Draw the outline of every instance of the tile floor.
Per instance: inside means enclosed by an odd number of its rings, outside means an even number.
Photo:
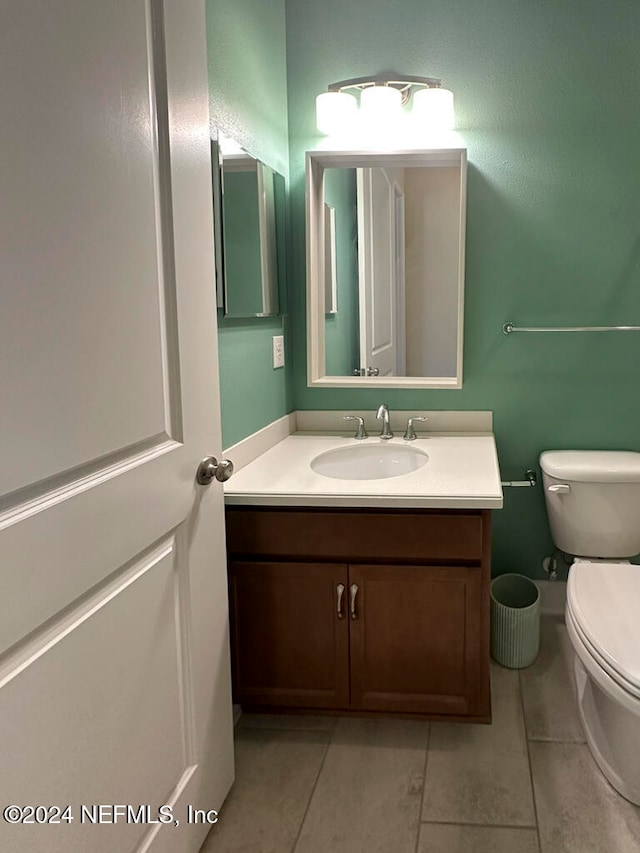
[[[569,641],[561,617],[543,617],[541,651],[535,664],[519,672],[492,665],[493,722],[492,726],[326,717],[242,716],[236,730],[237,779],[216,824],[200,853],[566,853],[640,853],[640,810],[617,795],[597,769],[584,740],[575,711]]]

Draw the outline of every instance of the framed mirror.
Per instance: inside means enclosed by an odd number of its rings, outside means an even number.
[[[284,178],[244,150],[229,138],[220,134],[212,143],[212,153],[217,289],[217,304],[228,318],[251,318],[277,315],[280,311],[280,281],[284,273]]]
[[[433,149],[401,152],[308,152],[306,165],[308,385],[316,387],[357,387],[462,388],[462,367],[465,223],[466,217],[466,149]]]

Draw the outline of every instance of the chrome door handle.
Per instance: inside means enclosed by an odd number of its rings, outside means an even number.
[[[202,485],[209,485],[215,479],[220,482],[224,482],[230,478],[233,473],[234,467],[232,461],[223,459],[219,463],[215,457],[211,456],[203,459],[197,468],[196,477],[197,482]]]
[[[356,620],[358,617],[356,607],[356,602],[357,594],[359,589],[357,584],[353,583],[350,587],[350,615],[352,620]]]
[[[345,588],[344,584],[341,583],[336,586],[337,596],[337,619],[344,619],[343,602],[343,597]]]

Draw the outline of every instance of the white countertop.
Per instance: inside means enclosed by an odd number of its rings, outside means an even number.
[[[317,455],[333,448],[363,444],[355,439],[337,435],[311,435],[298,433],[287,437],[235,473],[224,486],[226,503],[236,505],[386,507],[499,509],[504,504],[494,436],[490,433],[467,435],[440,434],[416,439],[411,445],[429,456],[428,462],[420,469],[400,476],[365,480],[343,480],[326,477],[312,470],[309,464]],[[366,444],[387,443],[376,437],[366,438]],[[408,445],[401,436],[392,438],[390,443]]]

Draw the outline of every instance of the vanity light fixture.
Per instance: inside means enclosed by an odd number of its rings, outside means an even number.
[[[327,135],[342,133],[359,122],[372,129],[376,127],[383,128],[402,120],[403,107],[412,101],[411,118],[414,125],[425,131],[439,131],[452,130],[454,122],[453,95],[450,90],[442,88],[440,78],[405,76],[401,79],[385,76],[356,78],[333,83],[328,87],[328,91],[317,96],[316,103],[317,129]],[[360,106],[354,94],[348,93],[349,89],[359,90],[360,94]]]

